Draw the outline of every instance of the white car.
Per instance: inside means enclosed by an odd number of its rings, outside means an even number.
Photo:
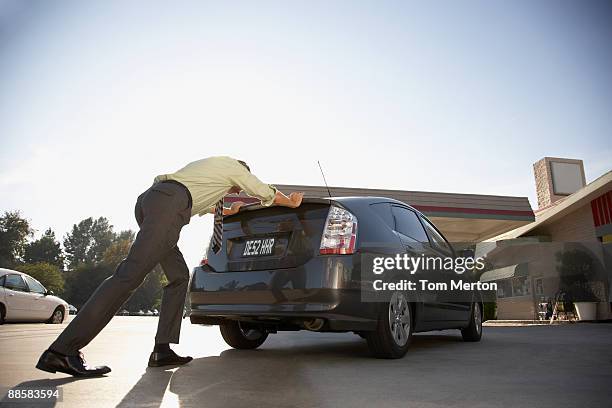
[[[68,314],[68,303],[58,297],[52,295],[39,281],[24,273],[12,270],[0,268],[0,325],[6,321],[37,321],[57,324],[62,323]]]

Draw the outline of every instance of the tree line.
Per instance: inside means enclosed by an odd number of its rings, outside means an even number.
[[[41,282],[46,288],[76,307],[80,308],[104,279],[111,275],[117,266],[127,255],[135,236],[134,232],[130,230],[115,232],[108,219],[101,217],[96,219],[89,217],[73,225],[60,243],[52,229],[48,228],[38,239],[34,239],[34,230],[29,220],[23,217],[19,211],[5,211],[0,218],[0,268],[14,269],[28,274]],[[159,264],[121,308],[131,312],[159,308],[162,290],[167,281]]]

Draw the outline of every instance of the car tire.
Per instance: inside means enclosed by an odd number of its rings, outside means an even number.
[[[0,325],[4,324],[5,320],[6,312],[5,306],[4,305],[0,303]]]
[[[460,330],[464,341],[469,342],[476,342],[481,340],[482,334],[482,307],[480,303],[476,302],[472,304],[472,309],[470,317],[470,321],[469,325],[465,328]]]
[[[227,321],[220,325],[220,332],[225,342],[230,346],[236,349],[254,349],[260,346],[268,338],[268,333],[262,331],[256,328],[245,327],[245,324],[238,321]]]
[[[47,323],[52,324],[60,324],[62,323],[64,319],[65,313],[62,307],[58,306],[54,311],[50,318],[47,321]]]
[[[376,330],[367,332],[366,339],[371,353],[377,358],[393,359],[402,358],[406,353],[409,347],[411,341],[413,329],[413,310],[404,293],[402,292],[394,292],[389,302],[384,304],[380,308]]]

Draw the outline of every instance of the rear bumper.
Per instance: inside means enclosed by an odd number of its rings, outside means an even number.
[[[377,324],[376,320],[356,316],[344,315],[337,313],[316,312],[318,313],[305,312],[301,313],[297,312],[292,313],[270,312],[253,312],[242,309],[238,310],[226,310],[218,309],[213,312],[198,310],[191,310],[190,316],[190,320],[192,324],[219,325],[228,320],[239,320],[255,322],[263,325],[272,327],[275,330],[286,330],[290,327],[297,329],[301,329],[301,322],[308,321],[315,319],[321,319],[325,322],[322,331],[365,331],[374,330]]]
[[[205,324],[219,324],[228,319],[258,321],[266,324],[282,326],[289,323],[299,327],[299,322],[311,319],[323,319],[325,323],[325,330],[338,331],[361,330],[371,330],[375,328],[376,304],[361,303],[358,277],[359,273],[353,266],[353,257],[316,257],[299,268],[239,272],[208,272],[199,267],[194,269],[190,291],[191,311],[190,315],[192,323]]]

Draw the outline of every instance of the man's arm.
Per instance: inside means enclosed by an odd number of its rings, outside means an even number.
[[[281,192],[277,190],[274,199],[273,204],[279,206],[283,206],[287,207],[296,208],[301,205],[304,194],[303,192],[294,192],[287,196]]]
[[[239,210],[241,206],[245,205],[245,203],[240,201],[232,203],[230,208],[223,207],[223,214],[224,216],[236,214]],[[215,207],[211,207],[207,212],[211,214],[215,214]]]
[[[282,206],[293,208],[299,207],[302,201],[304,193],[300,192],[294,192],[287,196],[280,191],[276,191],[273,203],[273,205]],[[238,213],[240,208],[246,203],[239,201],[232,203],[230,208],[223,208],[223,216],[232,215]],[[208,211],[208,213],[215,214],[215,207],[211,207]]]
[[[295,208],[300,205],[304,194],[300,192],[296,192],[292,193],[288,196],[277,190],[274,186],[266,184],[262,182],[245,168],[240,165],[237,174],[233,174],[231,177],[231,181],[235,186],[244,191],[250,196],[260,198],[262,206],[269,206],[274,205]]]

